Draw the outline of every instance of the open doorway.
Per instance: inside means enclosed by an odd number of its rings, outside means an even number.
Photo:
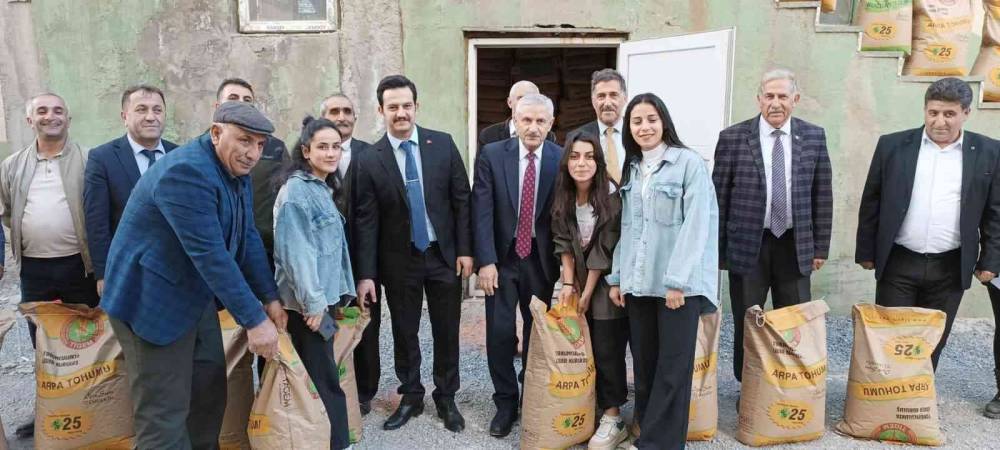
[[[522,47],[518,48],[482,48],[477,55],[478,76],[477,85],[477,133],[489,125],[507,120],[512,116],[506,102],[510,88],[516,81],[527,80],[536,84],[542,93],[554,102],[556,120],[552,129],[559,142],[563,142],[568,132],[595,119],[590,98],[590,81],[593,71],[616,66],[617,49],[613,47]]]
[[[561,143],[568,131],[595,119],[590,100],[590,77],[595,70],[616,66],[619,45],[627,39],[629,33],[617,30],[573,28],[548,29],[544,28],[522,29],[464,29],[468,47],[467,61],[468,137],[469,162],[475,160],[479,132],[489,125],[507,120],[512,115],[505,101],[513,83],[520,80],[529,80],[539,86],[541,92],[553,100],[556,120],[552,129]]]

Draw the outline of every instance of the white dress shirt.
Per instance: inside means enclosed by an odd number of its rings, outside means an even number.
[[[403,141],[387,133],[388,140],[393,149],[395,158],[400,171],[401,176],[404,181],[404,191],[406,177],[405,168],[406,152],[399,147]],[[422,192],[425,192],[423,188],[423,178],[420,147],[419,142],[418,131],[415,126],[409,139],[412,144],[414,159],[420,182]],[[437,240],[435,231],[430,219],[427,211],[429,210],[426,197],[424,198],[425,206],[425,218],[427,225],[429,242],[434,242]]]
[[[775,138],[771,133],[776,129],[761,116],[759,130],[763,164],[765,172],[766,185],[766,198],[764,224],[764,229],[770,229],[771,221],[772,186],[774,181],[772,179],[772,157]],[[783,133],[781,137],[785,167],[784,173],[785,177],[786,225],[789,230],[793,228],[792,209],[792,167],[792,155],[791,120],[790,118],[779,128]]]
[[[140,175],[144,174],[147,169],[148,171],[150,160],[140,152],[143,150],[147,149],[134,141],[130,134],[126,133],[126,136],[134,155],[140,174]],[[159,139],[155,148],[148,150],[154,150],[156,159],[158,160],[166,154],[161,140]]]
[[[519,169],[518,192],[518,202],[517,206],[519,216],[520,215],[521,195],[523,191],[523,187],[525,176],[528,166],[528,150],[522,141],[519,138]],[[540,181],[540,175],[542,156],[544,148],[544,143],[534,151],[535,157],[535,175],[534,198],[534,210],[537,213],[539,207],[538,202],[538,188]],[[532,217],[531,223],[532,225],[532,237],[535,237],[535,222]]]
[[[346,173],[349,167],[352,156],[352,151],[351,146],[352,138],[349,138],[341,142],[341,146],[342,152],[341,158],[338,164],[338,171],[342,178],[346,177]]]
[[[508,124],[509,136],[511,137],[515,137],[517,136],[517,132],[515,124],[512,118],[507,122]]]
[[[618,158],[619,172],[623,171],[626,155],[622,140],[623,118],[620,118],[614,125],[613,139],[616,147],[616,153]],[[607,155],[607,150],[605,142],[605,135],[606,131],[609,127],[599,120],[597,121],[600,135],[597,136],[601,144],[603,152]],[[605,158],[606,162],[608,159],[606,156]]]
[[[923,135],[916,165],[910,202],[904,220],[894,242],[918,253],[941,253],[960,248],[960,217],[961,201],[963,132],[955,143],[940,147],[929,138],[925,131]]]

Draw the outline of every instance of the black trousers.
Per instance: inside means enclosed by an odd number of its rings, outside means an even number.
[[[992,307],[994,318],[996,323],[1000,323],[1000,290],[991,283],[986,284]],[[995,330],[994,334],[993,347],[995,370],[1000,370],[1000,330]],[[1000,389],[1000,377],[998,377],[998,389]]]
[[[100,301],[96,288],[96,281],[93,274],[87,274],[81,254],[71,256],[52,258],[35,258],[23,256],[21,260],[20,283],[22,303],[41,301],[60,300],[65,303],[74,303],[85,304],[91,307],[96,307]],[[31,342],[34,348],[36,327],[30,320],[28,324]]]
[[[381,372],[379,338],[381,327],[382,296],[380,282],[375,279],[376,291],[376,301],[368,306],[371,321],[363,331],[361,340],[354,351],[354,360],[359,402],[363,403],[372,401],[378,391]]]
[[[938,254],[920,254],[896,244],[891,251],[887,264],[876,286],[876,304],[891,307],[920,307],[940,310],[947,314],[945,329],[942,338],[932,354],[933,365],[936,371],[940,355],[946,343],[964,293],[962,286],[960,268],[960,249]]]
[[[625,318],[606,320],[595,320],[588,318],[590,326],[592,346],[597,374],[596,387],[597,406],[600,411],[615,407],[619,407],[626,403],[628,391],[627,386],[626,350],[629,340],[629,319]]]
[[[384,280],[386,289],[386,300],[391,314],[394,349],[395,372],[401,383],[397,393],[402,394],[404,403],[422,403],[425,392],[420,376],[421,354],[418,335],[425,290],[433,340],[433,369],[435,389],[432,394],[435,401],[453,398],[460,386],[459,367],[459,330],[461,314],[461,279],[446,263],[437,245],[433,244],[423,253],[411,247],[410,259],[403,266],[410,269]]]
[[[774,310],[811,300],[809,275],[802,275],[799,270],[795,246],[794,233],[790,230],[786,231],[781,238],[775,237],[770,230],[764,229],[758,263],[752,272],[745,274],[737,274],[729,272],[731,306],[735,323],[733,348],[734,352],[733,368],[735,377],[738,381],[742,380],[744,320],[745,312],[754,305],[764,307],[770,290]]]
[[[499,276],[498,287],[493,296],[486,296],[485,302],[487,327],[486,338],[488,367],[495,391],[493,399],[498,409],[518,409],[521,396],[519,382],[523,383],[525,361],[528,354],[533,319],[529,307],[532,296],[536,296],[549,306],[555,282],[545,278],[537,246],[533,239],[531,253],[526,259],[520,259],[517,255],[513,244],[510,253],[498,266]],[[516,351],[516,312],[519,307],[523,321],[522,366],[519,372],[515,371],[514,362]]]
[[[325,407],[331,426],[330,448],[334,450],[344,449],[350,446],[349,428],[347,418],[346,396],[339,383],[339,372],[333,350],[333,340],[326,340],[318,333],[314,332],[308,328],[301,314],[295,311],[287,311],[288,317],[288,330],[291,340]]]
[[[112,328],[121,343],[129,375],[129,381],[134,413],[135,449],[217,449],[227,398],[226,365],[218,316],[214,302],[210,302],[197,325],[173,343],[163,346],[151,344],[133,333],[129,325],[114,318],[110,320]]]
[[[685,298],[685,304],[677,309],[666,308],[664,297],[638,297],[626,295],[634,360],[635,384],[635,420],[640,424],[641,436],[634,444],[637,448],[660,449],[671,449],[684,448],[687,437],[694,357],[700,311],[706,299],[700,296]]]

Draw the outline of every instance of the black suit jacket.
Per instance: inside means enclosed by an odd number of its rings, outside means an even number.
[[[519,186],[519,142],[516,138],[487,145],[476,167],[473,194],[473,229],[475,246],[476,266],[481,267],[491,264],[507,262],[516,234],[520,193]],[[537,201],[535,207],[535,238],[545,277],[553,283],[558,275],[558,262],[554,256],[551,227],[551,212],[555,181],[563,148],[547,140],[544,144],[537,187]]]
[[[392,284],[406,271],[411,269],[404,264],[411,259],[412,237],[409,206],[402,176],[389,140],[384,135],[380,140],[359,154],[356,160],[352,159],[351,167],[357,169],[353,196],[356,200],[354,219],[358,279],[378,279],[387,285]],[[470,190],[467,171],[451,135],[418,126],[419,147],[423,179],[422,181],[426,210],[434,229],[440,250],[448,266],[454,269],[457,256],[472,256],[470,221]]]
[[[879,140],[869,170],[860,205],[855,262],[875,261],[876,279],[881,278],[888,261],[889,255],[909,207],[923,131],[923,127],[882,136]],[[964,290],[970,287],[974,270],[1000,271],[1000,169],[1000,142],[982,135],[965,130],[963,139],[962,178],[960,223],[961,275]]]
[[[355,239],[357,238],[356,221],[357,197],[356,192],[357,178],[359,171],[357,162],[363,153],[370,149],[371,144],[360,140],[356,138],[352,138],[351,145],[351,160],[342,182],[343,198],[346,199],[346,208],[338,207],[345,216],[346,222],[346,231],[348,239],[348,245],[355,277],[357,279],[357,264],[353,262],[358,260],[357,249],[358,245]],[[332,176],[328,180],[328,184],[333,178]],[[340,195],[335,194],[335,198]]]
[[[478,142],[478,149],[475,160],[477,163],[485,146],[492,143],[511,139],[509,126],[511,119],[493,124],[485,128],[480,132]],[[546,139],[554,143],[557,143],[555,134],[550,130]]]
[[[88,240],[88,245],[96,278],[103,279],[106,261],[112,238],[117,228],[132,190],[140,177],[139,169],[132,149],[127,137],[123,136],[92,149],[89,154],[85,170],[84,203],[85,224]],[[171,151],[178,146],[166,140],[162,140],[165,153]]]
[[[596,137],[600,140],[604,138],[601,135],[599,126],[597,121],[595,120],[577,128],[569,132],[566,137],[566,142],[568,142],[574,138],[578,135],[582,133],[587,133],[591,134]],[[626,132],[623,129],[622,132]]]

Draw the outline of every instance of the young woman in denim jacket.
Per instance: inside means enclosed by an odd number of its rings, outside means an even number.
[[[599,139],[592,134],[583,133],[566,143],[556,180],[552,212],[552,223],[554,252],[562,260],[562,289],[559,294],[560,302],[574,294],[580,295],[579,309],[585,313],[590,326],[597,375],[596,386],[597,408],[604,413],[598,428],[588,443],[588,450],[614,449],[629,436],[621,416],[620,407],[627,402],[627,374],[625,357],[628,340],[628,320],[624,308],[612,303],[608,295],[609,287],[603,276],[610,272],[612,254],[619,238],[621,203],[616,191],[617,187],[607,173],[607,165]]]
[[[627,157],[620,192],[622,200],[621,236],[614,253],[612,270],[606,279],[611,286],[609,295],[618,304],[626,307],[629,319],[635,376],[635,417],[641,433],[634,446],[638,448],[665,449],[683,448],[686,440],[694,355],[699,315],[717,308],[718,252],[718,207],[713,185],[705,163],[699,154],[682,145],[665,104],[656,95],[647,93],[633,98],[625,112],[626,131],[622,135]]]
[[[341,137],[331,120],[306,117],[299,140],[291,150],[291,157],[284,172],[287,180],[278,192],[274,208],[275,258],[275,275],[281,299],[288,314],[288,333],[324,404],[331,426],[331,448],[337,450],[350,447],[345,394],[339,384],[338,367],[333,354],[332,338],[327,341],[318,331],[325,315],[333,320],[331,308],[348,302],[356,296],[345,234],[345,219],[334,204],[334,194],[326,180],[337,171],[341,153]]]

